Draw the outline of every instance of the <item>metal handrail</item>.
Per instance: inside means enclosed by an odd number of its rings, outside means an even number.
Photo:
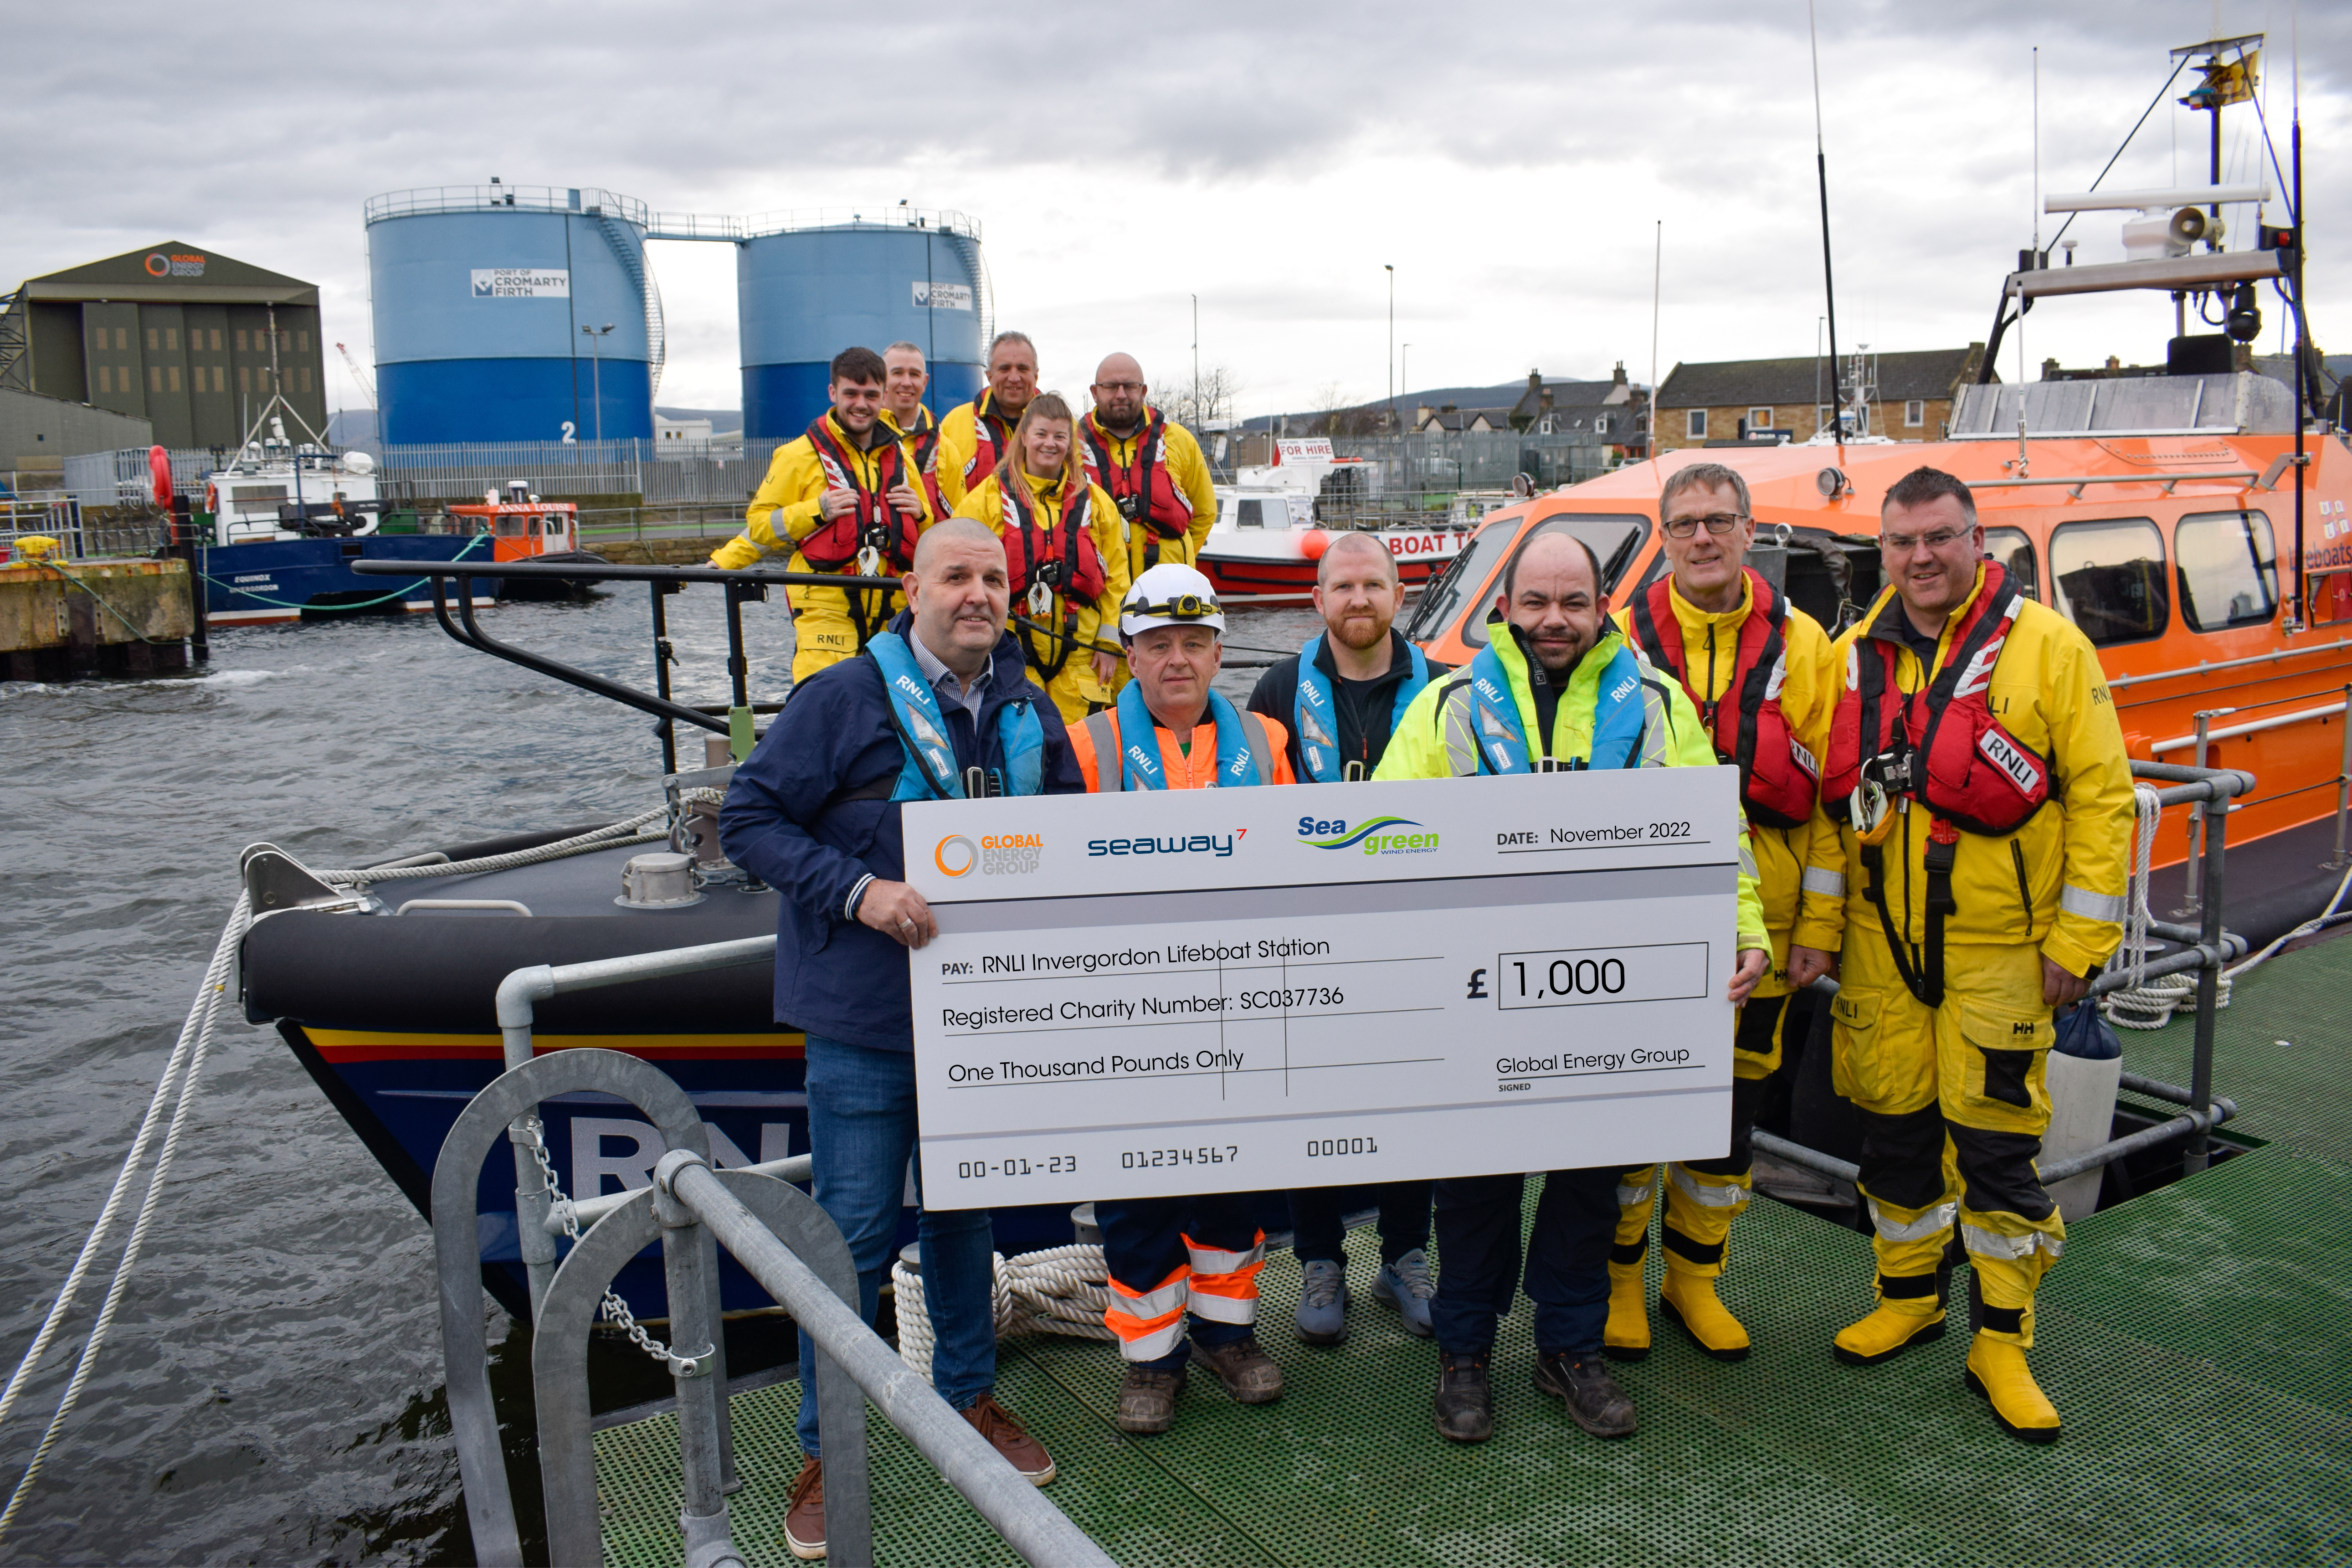
[[[2168,738],[2153,743],[2151,751],[2158,755],[2168,752],[2200,747],[2212,742],[2240,737],[2333,716],[2346,711],[2346,702],[2340,699],[2336,702],[2209,731],[2203,733]],[[2233,708],[2218,710],[2213,716],[2240,711]]]
[[[2261,663],[2266,663],[2307,654],[2337,651],[2352,647],[2352,637],[2327,644],[2284,649],[2269,653],[2110,679],[2108,683],[2111,689],[2126,688],[2145,682],[2200,675]]]
[[[2205,879],[2200,926],[2194,928],[2151,921],[2151,932],[2184,944],[2181,950],[2147,963],[2139,980],[2194,970],[2200,973],[2192,1059],[2192,1084],[2184,1089],[2126,1073],[2124,1087],[2189,1107],[2184,1115],[2122,1139],[2110,1141],[2040,1170],[2045,1186],[2175,1139],[2188,1138],[2183,1168],[2192,1173],[2207,1167],[2206,1133],[2239,1113],[2234,1101],[2212,1093],[2212,1058],[2221,973],[2227,964],[2247,952],[2247,942],[2221,927],[2221,879],[2227,815],[2232,798],[2253,791],[2256,776],[2242,770],[2198,768],[2161,763],[2133,761],[2132,774],[2165,785],[2155,792],[2160,806],[2194,805],[2202,819],[2206,838],[2194,864]],[[1777,1159],[1852,1184],[1859,1180],[1858,1165],[1759,1129],[1752,1134],[1755,1146]],[[2094,982],[2083,1005],[2139,982],[2120,969],[2108,971]],[[1839,993],[1838,982],[1823,977],[1811,987],[1830,997]]]
[[[484,1562],[504,1561],[502,1542],[516,1537],[501,1472],[476,1507],[475,1479],[499,1450],[480,1354],[479,1317],[468,1301],[475,1223],[470,1186],[503,1119],[516,1148],[518,1219],[525,1261],[533,1268],[534,1374],[540,1388],[540,1444],[551,1549],[561,1563],[602,1562],[584,1368],[586,1329],[614,1275],[651,1239],[663,1241],[678,1399],[688,1568],[737,1563],[723,1495],[734,1484],[723,1357],[719,1352],[714,1244],[725,1247],[810,1336],[822,1360],[811,1372],[826,1439],[828,1560],[841,1568],[866,1568],[873,1559],[861,1391],[1028,1563],[1111,1568],[1111,1560],[885,1343],[857,1313],[856,1272],[837,1230],[809,1196],[761,1173],[712,1171],[708,1131],[675,1083],[650,1064],[618,1052],[583,1048],[534,1055],[535,1003],[569,992],[757,963],[773,954],[775,938],[761,937],[509,973],[496,994],[507,1070],[461,1112],[435,1170],[435,1222],[454,1422],[463,1422],[459,1454]],[[669,1148],[656,1167],[654,1187],[593,1203],[602,1215],[542,1285],[532,1255],[552,1253],[548,1194],[524,1142],[537,1138],[537,1102],[581,1088],[621,1094],[652,1116]]]
[[[2086,486],[2096,484],[2161,484],[2165,496],[2172,495],[2174,487],[2180,482],[2254,479],[2260,477],[2253,469],[2198,471],[2171,474],[2158,473],[2011,479],[1970,481],[1969,489],[2052,486],[2067,488],[2078,498]]]

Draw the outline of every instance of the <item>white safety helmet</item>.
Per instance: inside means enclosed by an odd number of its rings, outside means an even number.
[[[1144,630],[1169,626],[1203,625],[1222,634],[1225,621],[1213,587],[1207,576],[1191,565],[1165,563],[1149,568],[1135,580],[1121,605],[1119,629],[1123,637],[1131,637]]]

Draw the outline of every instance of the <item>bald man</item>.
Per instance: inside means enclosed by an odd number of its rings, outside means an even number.
[[[1313,601],[1325,625],[1295,656],[1267,668],[1251,695],[1249,710],[1279,721],[1289,731],[1286,752],[1299,782],[1343,782],[1366,779],[1379,767],[1397,721],[1434,676],[1447,672],[1392,629],[1404,598],[1394,559],[1376,534],[1341,531],[1318,561]],[[1289,1194],[1296,1256],[1303,1271],[1294,1328],[1302,1343],[1329,1346],[1344,1343],[1349,1300],[1341,1215],[1366,1206],[1378,1208],[1381,1266],[1370,1288],[1373,1299],[1397,1310],[1407,1331],[1427,1338],[1433,1332],[1430,1304],[1434,1289],[1427,1259],[1432,1183],[1418,1180],[1370,1186],[1295,1190]]]
[[[1545,524],[1506,564],[1502,592],[1485,623],[1486,644],[1469,666],[1425,689],[1400,719],[1376,778],[1454,778],[1612,768],[1715,765],[1712,741],[1680,684],[1641,661],[1613,622],[1591,548],[1559,524]],[[1571,1421],[1598,1438],[1630,1436],[1638,1425],[1631,1399],[1612,1377],[1601,1353],[1612,1282],[1607,1269],[1617,1221],[1617,1169],[1558,1169],[1547,1173],[1525,1255],[1524,1288],[1534,1303],[1535,1386],[1562,1402]],[[1520,1280],[1523,1176],[1514,1173],[1440,1181],[1435,1194],[1435,1229],[1442,1267],[1432,1313],[1442,1362],[1433,1410],[1440,1436],[1454,1442],[1480,1442],[1491,1436],[1495,1418],[1488,1369],[1498,1318],[1512,1306]],[[1739,834],[1738,950],[1727,994],[1738,1005],[1761,979],[1770,952],[1745,831]]]
[[[1209,468],[1193,436],[1150,404],[1142,369],[1133,356],[1117,352],[1101,361],[1089,391],[1095,405],[1080,426],[1088,476],[1112,497],[1126,524],[1131,580],[1161,562],[1193,564],[1216,516],[1217,503]]]
[[[871,1323],[899,1221],[902,1184],[917,1131],[908,956],[939,931],[925,900],[904,880],[903,802],[982,795],[1081,794],[1086,789],[1055,706],[1026,680],[1023,652],[1006,634],[1008,584],[1003,546],[983,523],[950,518],[924,531],[901,585],[907,607],[859,653],[809,677],[734,775],[720,814],[720,839],[730,856],[782,892],[775,973],[775,1016],[805,1032],[807,1097],[815,1199],[840,1227],[858,1270],[861,1310]],[[936,1388],[1020,1472],[1041,1487],[1055,1474],[1045,1451],[993,1397],[992,1232],[986,1209],[920,1214],[918,1231],[927,1302],[937,1339],[931,1373]],[[789,1503],[785,1531],[794,1556],[823,1555],[825,1533],[816,1398],[804,1383],[798,1426],[805,1461]],[[803,1335],[801,1366],[814,1368],[813,1347]]]

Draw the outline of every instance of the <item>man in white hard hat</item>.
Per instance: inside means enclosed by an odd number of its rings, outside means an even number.
[[[1118,1339],[1126,1368],[1116,1413],[1119,1429],[1136,1436],[1164,1432],[1172,1426],[1189,1361],[1196,1359],[1213,1372],[1232,1397],[1243,1404],[1270,1404],[1282,1394],[1282,1374],[1254,1334],[1265,1240],[1251,1201],[1242,1194],[1214,1194],[1097,1203],[1110,1280],[1106,1323]],[[1288,734],[1279,721],[1241,710],[1211,687],[1221,662],[1223,617],[1209,579],[1191,566],[1164,563],[1139,574],[1122,601],[1119,630],[1134,676],[1111,709],[1091,716],[1069,732],[1087,788],[1099,793],[1284,784],[1296,782],[1285,753]]]

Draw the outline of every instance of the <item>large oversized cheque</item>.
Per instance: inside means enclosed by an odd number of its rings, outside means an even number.
[[[924,1197],[939,1208],[1337,1184],[1722,1156],[1728,1145],[1738,841],[1736,770],[1719,767],[908,804],[903,819],[910,881],[934,906],[941,936],[910,957]]]

